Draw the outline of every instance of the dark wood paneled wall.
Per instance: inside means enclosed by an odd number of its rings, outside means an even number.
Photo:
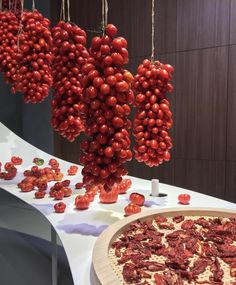
[[[129,164],[130,174],[145,178],[159,177],[162,182],[190,189],[236,202],[236,66],[236,0],[156,0],[156,28],[155,32],[156,58],[175,66],[175,74],[174,78],[175,92],[169,96],[171,101],[174,118],[174,126],[171,132],[174,142],[171,161],[157,168],[150,169],[134,161]],[[109,0],[109,21],[115,24],[119,28],[120,34],[126,37],[129,43],[130,62],[128,67],[133,73],[143,58],[150,57],[151,43],[151,1],[145,0]],[[85,29],[95,29],[99,26],[101,19],[101,0],[74,0],[71,5],[72,20]],[[55,140],[56,155],[77,163],[79,154],[79,139],[74,143],[69,143],[56,135]],[[58,17],[59,0],[56,1],[54,12],[54,20]],[[89,39],[93,36],[89,33]]]

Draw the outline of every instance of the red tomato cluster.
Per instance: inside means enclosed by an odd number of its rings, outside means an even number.
[[[134,129],[133,131],[137,144],[134,148],[135,154],[135,159],[140,162],[142,162],[151,167],[156,166],[170,159],[170,155],[169,151],[172,147],[172,142],[167,130],[170,129],[173,123],[172,117],[172,113],[170,110],[170,104],[166,97],[166,92],[173,92],[173,87],[170,83],[172,77],[172,73],[174,69],[170,64],[163,64],[158,61],[152,63],[146,58],[141,65],[140,64],[137,70],[137,74],[134,78],[133,88],[136,96],[135,101],[138,110],[134,120]]]
[[[120,194],[125,194],[130,187],[131,187],[132,183],[130,179],[124,179],[120,182],[122,183],[116,184],[114,184],[113,189],[116,188],[119,195]]]
[[[70,141],[74,141],[77,136],[84,130],[84,119],[81,115],[81,102],[82,98],[81,75],[81,67],[89,58],[89,54],[85,46],[86,44],[86,35],[85,31],[78,27],[67,22],[60,21],[52,30],[53,44],[53,48],[52,50],[55,57],[53,65],[53,77],[54,81],[53,88],[55,91],[52,102],[52,116],[51,123],[54,129],[61,135]]]
[[[65,197],[70,197],[72,194],[72,190],[73,189],[69,188],[70,182],[70,180],[63,180],[65,181],[55,183],[50,189],[50,193],[49,191],[50,196],[54,198],[56,200],[61,200]]]
[[[50,167],[39,168],[38,166],[34,166],[29,170],[25,170],[23,174],[24,174],[25,178],[20,182],[18,183],[18,187],[20,188],[22,192],[28,192],[34,189],[38,189],[38,191],[45,192],[48,186],[48,182],[54,181],[58,181],[62,180],[63,176],[59,168],[59,163],[54,159],[50,159],[49,163]],[[39,198],[37,193],[36,195],[35,193],[36,198]],[[40,196],[40,198],[44,198],[42,197]]]
[[[16,175],[17,173],[17,169],[13,163],[11,162],[6,162],[4,166],[5,172],[1,172],[1,165],[2,165],[0,162],[0,179],[8,180],[12,180]]]
[[[3,72],[5,82],[12,84],[16,79],[18,68],[17,63],[18,65],[18,48],[17,44],[19,28],[19,21],[14,13],[10,11],[2,11],[0,14],[0,67],[0,71]]]
[[[2,9],[5,10],[3,9],[13,10],[15,13],[15,11],[19,13],[19,10],[21,10],[21,0],[2,0]]]
[[[128,216],[141,212],[141,206],[143,206],[145,201],[145,199],[144,195],[137,193],[134,192],[130,194],[129,198],[130,202],[124,209],[125,215]]]
[[[80,158],[80,163],[85,166],[82,171],[84,184],[100,184],[104,185],[106,191],[109,191],[115,183],[120,183],[123,175],[127,174],[124,163],[132,159],[132,153],[130,149],[130,144],[129,131],[131,127],[131,123],[128,117],[131,111],[130,105],[133,101],[134,97],[132,90],[130,88],[130,82],[133,78],[131,74],[122,67],[128,62],[127,41],[121,37],[113,38],[117,31],[116,27],[110,24],[106,27],[105,34],[100,37],[93,37],[90,50],[90,54],[94,60],[94,65],[92,62],[84,65],[82,69],[84,90],[83,90],[86,115],[87,119],[86,134],[91,138],[81,143],[81,149],[85,152]]]
[[[53,58],[51,51],[52,43],[52,39],[50,29],[50,21],[36,10],[32,11],[25,11],[22,16],[21,21],[22,26],[19,35],[19,47],[17,67],[14,79],[14,83],[12,88],[12,92],[21,91],[24,95],[24,99],[25,103],[36,103],[41,102],[48,96],[49,88],[52,84],[51,65]]]

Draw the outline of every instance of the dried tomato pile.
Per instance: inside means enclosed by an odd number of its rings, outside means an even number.
[[[32,11],[25,11],[22,16],[21,21],[22,26],[19,32],[19,49],[17,61],[17,71],[12,89],[13,93],[19,91],[23,93],[25,103],[38,103],[43,101],[48,96],[49,88],[52,84],[52,78],[51,65],[53,58],[51,51],[52,44],[52,40],[50,28],[49,27],[51,22],[36,10]]]
[[[70,141],[74,141],[77,136],[85,129],[85,121],[81,114],[82,89],[81,82],[81,68],[89,59],[89,54],[85,46],[86,42],[86,33],[80,28],[67,22],[61,21],[52,30],[53,44],[53,48],[52,50],[55,57],[53,64],[53,70],[52,72],[54,81],[53,88],[55,91],[52,102],[52,117],[51,122],[54,129],[61,135]]]
[[[119,264],[123,267],[122,271],[124,279],[128,284],[143,285],[155,284],[160,285],[164,285],[171,284],[175,285],[190,284],[212,284],[223,285],[226,280],[230,282],[226,284],[235,284],[236,280],[236,218],[197,217],[193,220],[187,217],[182,216],[178,216],[171,218],[167,218],[160,216],[156,216],[154,220],[133,222],[125,232],[114,241],[112,245]],[[228,274],[223,269],[222,264],[227,267],[230,273]]]
[[[137,144],[134,148],[135,154],[135,159],[140,162],[143,162],[150,167],[156,166],[170,159],[170,155],[169,151],[172,147],[172,142],[168,132],[173,123],[172,117],[172,113],[170,110],[170,104],[165,93],[173,91],[173,87],[170,83],[172,77],[173,67],[168,64],[163,64],[158,61],[152,63],[146,58],[138,68],[137,73],[134,78],[133,88],[135,93],[135,102],[138,109],[134,121],[134,126],[133,133]]]
[[[84,184],[100,184],[104,185],[105,190],[109,191],[115,183],[119,184],[122,180],[122,176],[127,174],[124,163],[132,159],[132,153],[130,149],[130,144],[129,131],[131,127],[131,123],[128,117],[131,111],[130,105],[133,101],[133,93],[129,86],[133,76],[122,67],[128,62],[127,41],[121,37],[116,37],[117,30],[115,26],[110,24],[106,27],[104,36],[93,38],[90,50],[90,54],[94,61],[85,65],[82,70],[84,81],[84,89],[83,96],[86,107],[86,111],[87,123],[85,132],[90,138],[81,143],[81,149],[85,152],[80,158],[80,163],[85,166],[82,171]]]

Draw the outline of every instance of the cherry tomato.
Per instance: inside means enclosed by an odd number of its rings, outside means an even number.
[[[63,190],[59,190],[55,192],[54,195],[55,200],[62,200],[64,197],[64,191]]]
[[[64,197],[70,197],[72,194],[72,189],[68,187],[63,187],[62,190],[64,193]]]
[[[89,197],[85,195],[81,196],[83,195],[78,195],[75,199],[75,205],[77,209],[82,210],[88,209],[90,202],[89,198],[87,198]]]
[[[68,175],[76,175],[76,174],[78,170],[78,166],[72,165],[74,166],[70,166],[68,170],[67,169]]]
[[[145,201],[145,199],[144,195],[137,193],[131,193],[129,197],[130,200],[132,204],[138,205],[139,206],[143,206]]]
[[[75,188],[79,190],[83,188],[83,183],[81,182],[79,182],[75,184]]]
[[[21,165],[23,161],[23,159],[19,157],[14,156],[11,158],[11,162],[15,165]]]
[[[37,199],[41,199],[45,197],[46,193],[45,191],[36,191],[35,194],[35,198]]]
[[[180,204],[185,204],[183,205],[189,204],[191,197],[189,194],[181,194],[178,196],[178,200]]]
[[[127,216],[128,216],[142,212],[141,211],[141,207],[135,204],[129,203],[131,204],[128,204],[124,209],[126,217]]]
[[[111,203],[115,203],[117,201],[118,197],[118,193],[117,189],[113,189],[109,191],[108,192],[104,190],[101,190],[99,197],[101,203],[109,204]]]
[[[107,35],[110,37],[115,37],[118,31],[116,27],[112,24],[108,24],[105,29],[106,36]]]
[[[64,212],[66,208],[66,204],[62,202],[59,202],[55,204],[54,207],[56,213],[64,213]]]
[[[44,160],[39,158],[35,158],[33,159],[33,163],[34,163],[38,166],[40,166],[44,164]]]

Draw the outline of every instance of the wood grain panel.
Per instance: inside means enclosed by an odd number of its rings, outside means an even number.
[[[236,18],[236,0],[231,0],[230,15],[230,44],[236,44],[236,24],[235,26]]]
[[[108,21],[116,25],[119,30],[119,35],[123,36],[127,39],[130,55],[131,57],[138,56],[146,56],[151,54],[151,20],[150,16],[151,8],[151,1],[141,0],[118,0],[109,0],[109,6]]]
[[[229,20],[230,0],[213,0],[177,0],[177,50],[183,50],[196,49],[215,46],[227,44],[229,37]]]
[[[81,153],[80,147],[80,143],[82,139],[82,136],[78,137],[74,142],[70,142],[63,138],[59,135],[56,133],[54,133],[54,137],[55,145],[54,143],[55,151],[55,155],[60,158],[71,162],[74,163],[79,163],[79,157]]]
[[[156,54],[174,52],[176,51],[176,43],[177,21],[177,0],[157,0],[159,1],[155,1],[155,23],[156,21],[155,30],[155,42]]]
[[[175,185],[181,187],[185,188],[216,197],[220,198],[224,198],[225,178],[225,162],[223,161],[198,160],[175,159],[175,168],[174,172],[175,178]]]
[[[236,111],[235,113],[236,107],[236,79],[235,81],[236,75],[236,46],[234,45],[230,47],[229,60],[229,72],[228,85],[229,83],[228,92],[228,110],[227,131],[227,159],[236,161]]]
[[[225,158],[226,138],[226,132],[225,128],[226,124],[227,96],[227,63],[228,49],[225,47],[177,53],[176,59],[176,143],[175,154],[177,158],[196,159],[222,160]]]
[[[225,199],[230,201],[236,203],[236,161],[227,161],[226,168],[226,188]]]

